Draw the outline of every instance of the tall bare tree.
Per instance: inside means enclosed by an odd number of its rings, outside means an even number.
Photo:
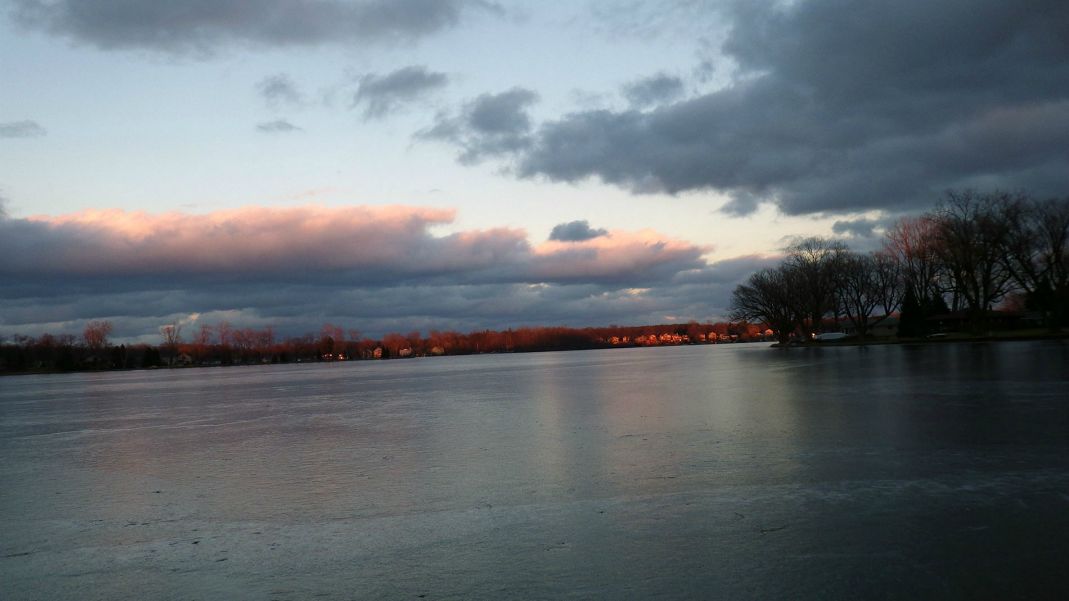
[[[1015,283],[1025,294],[1031,307],[1042,312],[1046,321],[1052,326],[1061,322],[1062,305],[1069,301],[1069,198],[1038,201],[1028,198],[1018,197],[1002,206],[1002,217],[1009,229],[1006,247],[1003,260]]]
[[[329,323],[324,323],[321,328],[320,341],[321,354],[332,356],[344,349],[344,343],[345,329],[339,326]]]
[[[220,346],[224,347],[229,347],[233,342],[233,336],[234,328],[228,321],[224,320],[217,324],[216,329]]]
[[[826,316],[836,314],[838,310],[836,287],[839,271],[848,250],[845,244],[841,241],[818,237],[810,237],[797,242],[788,247],[784,267],[791,272],[790,277],[792,281],[791,298],[796,307],[796,312],[803,317],[799,324],[804,337],[809,338],[811,333],[820,332],[823,320]]]
[[[858,254],[850,252],[841,259],[838,279],[836,288],[840,306],[857,333],[858,337],[863,340],[872,326],[887,318],[898,308],[901,297],[901,290],[898,265],[892,257],[883,253]],[[883,311],[876,321],[872,319],[878,308]]]
[[[766,268],[752,274],[745,284],[739,285],[733,292],[731,304],[731,319],[735,321],[746,321],[765,324],[774,330],[780,343],[786,343],[802,321],[804,316],[799,312],[793,289],[798,284],[797,272],[782,265],[775,268]]]
[[[108,343],[108,337],[113,329],[113,324],[109,321],[96,321],[95,320],[87,323],[83,331],[83,339],[91,357],[96,361],[101,360]]]
[[[95,353],[100,351],[107,346],[108,338],[113,329],[113,324],[109,321],[89,321],[83,331],[83,339],[88,349]]]
[[[169,354],[168,363],[173,365],[174,361],[177,356],[178,346],[182,342],[181,333],[183,324],[180,320],[176,320],[171,323],[160,326],[159,331],[162,341],[162,345],[168,350]]]
[[[1010,236],[1010,228],[1004,218],[1008,205],[1014,201],[1013,197],[1004,193],[981,194],[971,190],[949,191],[935,212],[937,252],[953,283],[955,293],[963,299],[974,327],[978,327],[987,312],[1012,289],[1012,273],[1006,266],[1005,256]]]
[[[931,304],[937,297],[941,298],[945,291],[943,272],[937,245],[937,222],[933,216],[928,214],[917,217],[906,217],[899,220],[887,231],[883,251],[897,262],[904,284],[912,288],[913,295],[921,305]]]
[[[194,340],[197,345],[205,348],[211,345],[214,337],[214,328],[208,324],[201,324],[201,325],[196,335]]]

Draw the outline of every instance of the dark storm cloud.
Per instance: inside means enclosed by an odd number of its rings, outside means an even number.
[[[281,335],[297,335],[318,331],[325,320],[376,337],[386,333],[453,329],[461,331],[547,325],[586,326],[590,325],[663,323],[671,321],[715,320],[725,316],[733,285],[710,282],[674,284],[636,290],[603,284],[533,285],[504,283],[360,287],[324,282],[313,285],[282,285],[262,283],[229,289],[222,285],[192,289],[178,289],[166,286],[144,291],[83,293],[35,298],[0,299],[5,311],[0,322],[0,334],[80,333],[88,319],[111,319],[116,325],[115,337],[158,339],[157,329],[160,325],[197,316],[197,323],[213,324],[225,320],[238,327],[271,325]],[[715,272],[719,265],[713,264],[704,269]]]
[[[46,129],[36,122],[31,120],[19,121],[0,123],[0,138],[27,138],[44,136],[47,132]]]
[[[353,43],[412,39],[455,26],[465,13],[475,10],[500,12],[495,4],[480,0],[215,0],[173,1],[131,0],[13,0],[13,18],[21,25],[106,49],[138,48],[170,52],[208,52],[230,44],[249,44],[265,46],[308,46],[329,43]]]
[[[113,319],[126,337],[154,336],[157,325],[198,313],[204,321],[227,320],[240,325],[274,325],[281,334],[314,331],[326,319],[368,332],[438,328],[465,329],[551,324],[639,323],[718,316],[741,270],[731,262],[709,265],[702,257],[707,249],[649,231],[613,231],[585,240],[529,243],[526,232],[515,229],[470,230],[442,236],[432,235],[431,228],[453,222],[452,210],[407,207],[299,207],[280,209],[254,207],[202,214],[87,211],[63,216],[0,220],[0,254],[18,259],[0,264],[0,334],[80,331],[87,319]]]
[[[558,224],[552,230],[549,237],[550,240],[563,241],[582,241],[606,235],[608,232],[604,229],[597,229],[591,228],[587,220],[578,220],[570,222]]]
[[[663,73],[659,73],[627,84],[623,87],[622,92],[633,108],[643,108],[678,99],[684,92],[683,82],[680,78]]]
[[[846,235],[853,237],[870,238],[875,235],[874,229],[881,224],[879,221],[870,219],[858,219],[854,220],[843,220],[834,222],[832,226],[832,231],[837,234]]]
[[[260,123],[256,125],[257,130],[263,133],[291,133],[303,131],[301,128],[283,119]]]
[[[505,283],[356,287],[342,283],[291,284],[257,283],[236,287],[223,284],[193,288],[175,288],[164,285],[148,290],[114,291],[0,299],[4,309],[0,334],[79,333],[88,319],[110,319],[117,325],[116,336],[132,338],[143,336],[158,342],[157,326],[196,315],[200,323],[216,323],[225,320],[239,327],[272,325],[279,334],[296,335],[317,331],[325,320],[359,330],[369,336],[380,336],[390,331],[469,330],[546,325],[588,326],[615,323],[632,325],[691,320],[716,320],[726,315],[730,294],[737,282],[718,277],[719,262],[700,269],[703,276],[637,289],[595,283],[534,285]],[[728,264],[725,271],[736,272]]]
[[[522,88],[515,88],[498,94],[484,94],[464,104],[456,115],[440,114],[432,127],[416,134],[417,139],[447,141],[459,146],[461,152],[458,158],[462,163],[469,164],[476,163],[488,156],[516,153],[527,148],[532,125],[527,109],[539,99],[535,92]]]
[[[694,285],[698,286],[714,284],[719,285],[728,285],[733,289],[734,285],[745,279],[758,270],[776,265],[782,261],[782,256],[776,255],[758,255],[754,254],[726,259],[713,264],[713,268],[681,271],[673,277],[672,284],[677,286],[688,285]]]
[[[356,91],[353,96],[353,107],[362,106],[365,119],[381,118],[398,109],[403,105],[417,100],[434,91],[442,88],[448,84],[448,77],[443,73],[433,72],[422,66],[408,66],[383,75],[369,74],[361,77]]]
[[[725,210],[745,214],[767,200],[790,214],[852,212],[873,208],[901,210],[930,205],[948,187],[1027,189],[1038,195],[1065,194],[1069,180],[1069,3],[1053,0],[1020,3],[997,0],[900,1],[806,0],[788,3],[769,1],[724,3],[723,19],[733,25],[721,50],[738,66],[733,82],[722,89],[645,111],[583,110],[542,124],[501,152],[518,175],[570,182],[593,178],[639,193],[714,190],[733,197]],[[476,146],[484,157],[493,147]]]
[[[302,95],[294,82],[285,74],[278,74],[264,78],[257,85],[257,91],[269,107],[276,108],[299,106],[302,102]]]

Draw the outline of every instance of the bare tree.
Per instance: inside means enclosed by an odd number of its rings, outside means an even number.
[[[906,285],[912,288],[914,296],[921,305],[930,305],[937,297],[941,298],[945,291],[942,279],[943,272],[937,246],[937,221],[932,215],[923,215],[919,217],[908,217],[900,219],[887,232],[883,251],[895,260]]]
[[[1046,245],[1039,259],[1044,263],[1044,270],[1048,275],[1048,279],[1054,291],[1062,295],[1062,301],[1069,292],[1069,196],[1061,199],[1050,199],[1038,205],[1040,229]]]
[[[876,252],[872,254],[874,263],[876,288],[880,301],[880,307],[884,316],[888,317],[900,308],[904,297],[903,279],[899,264],[885,252]]]
[[[838,274],[843,258],[848,251],[846,245],[841,241],[811,236],[788,247],[784,267],[790,271],[791,287],[791,298],[796,308],[796,313],[802,316],[799,326],[802,330],[803,336],[808,339],[811,333],[820,331],[824,317],[830,314],[835,315],[838,311],[836,292]]]
[[[1003,193],[982,195],[971,190],[961,191],[950,191],[935,212],[937,251],[953,283],[955,293],[963,299],[974,326],[978,327],[988,310],[1012,289],[1012,274],[1006,267],[1005,255],[1008,245],[1010,228],[1004,219],[1007,204],[1013,202],[1013,197]]]
[[[1039,201],[1019,196],[1003,206],[1001,216],[1009,230],[1003,260],[1016,285],[1023,291],[1031,307],[1042,312],[1045,320],[1052,326],[1061,323],[1057,314],[1069,296],[1069,198]]]
[[[195,337],[195,343],[200,347],[206,348],[212,344],[214,334],[214,330],[212,326],[208,324],[201,324],[201,325]]]
[[[862,254],[850,253],[841,259],[838,282],[836,288],[840,305],[860,339],[864,339],[871,327],[886,319],[900,304],[900,289],[897,264],[894,259],[883,253]],[[883,310],[880,318],[874,322],[872,318],[877,309]]]
[[[275,341],[275,334],[273,326],[265,326],[263,330],[260,331],[258,338],[258,346],[261,354],[270,354]]]
[[[216,326],[217,333],[220,346],[225,347],[229,347],[233,342],[233,334],[234,330],[232,325],[227,321],[224,320]]]
[[[324,323],[321,328],[320,339],[320,349],[322,355],[334,358],[334,355],[344,349],[344,340],[345,332],[342,327],[329,323]]]
[[[383,337],[382,343],[383,347],[388,351],[390,358],[396,358],[400,356],[401,349],[408,348],[409,341],[402,335],[395,333],[390,333]]]
[[[101,361],[104,357],[104,350],[107,348],[108,338],[113,328],[111,321],[89,321],[83,331],[83,339],[89,353],[90,358],[95,362]]]
[[[735,321],[746,321],[766,324],[775,331],[778,341],[782,344],[787,342],[799,325],[803,318],[797,307],[792,289],[797,282],[796,272],[782,265],[775,268],[766,268],[752,274],[745,284],[739,285],[733,292],[731,304],[731,319]]]
[[[95,354],[107,347],[108,337],[113,329],[113,324],[109,321],[91,321],[87,323],[83,332],[83,338],[87,348]]]
[[[162,339],[162,344],[170,352],[169,364],[173,364],[174,360],[177,355],[178,347],[182,340],[181,336],[182,322],[177,320],[173,322],[159,327],[159,331]]]

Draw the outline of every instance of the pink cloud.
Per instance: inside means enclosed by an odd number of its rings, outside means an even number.
[[[255,279],[259,274],[305,280],[318,274],[345,273],[359,280],[392,281],[421,278],[442,278],[447,283],[490,281],[519,283],[609,281],[665,276],[705,265],[701,257],[709,249],[646,230],[636,232],[618,231],[580,242],[548,241],[532,247],[524,230],[513,228],[472,230],[436,237],[429,228],[454,223],[454,209],[401,206],[369,207],[302,206],[285,208],[250,207],[199,214],[174,212],[156,214],[116,209],[90,210],[62,215],[0,220],[0,252],[14,259],[0,271],[27,278],[68,275],[95,278],[115,278],[168,275],[238,276]]]
[[[0,216],[0,323],[0,334],[67,331],[77,334],[87,319],[108,319],[124,326],[122,336],[157,338],[157,325],[198,312],[208,321],[226,319],[241,325],[272,325],[292,335],[314,330],[326,320],[378,333],[407,328],[467,329],[546,324],[652,323],[676,316],[706,320],[726,305],[732,286],[768,259],[748,256],[709,265],[704,258],[707,248],[651,231],[598,230],[598,236],[578,241],[531,242],[526,230],[515,228],[455,231],[454,210],[417,207],[344,207],[300,206],[287,208],[252,207],[199,214],[100,210],[25,219]],[[452,226],[454,233],[438,234],[440,226]]]
[[[333,208],[306,206],[289,208],[250,207],[199,214],[173,212],[158,214],[118,210],[89,210],[61,216],[33,216],[26,221],[43,227],[42,236],[50,248],[48,254],[27,259],[37,269],[86,274],[115,275],[178,271],[183,272],[275,271],[288,268],[341,269],[386,263],[396,256],[397,242],[420,237],[429,226],[450,223],[455,216],[452,210],[394,206]]]
[[[541,275],[554,279],[611,279],[624,278],[632,274],[649,272],[663,266],[672,266],[674,272],[703,266],[702,254],[713,250],[709,247],[695,245],[685,241],[673,239],[649,229],[634,232],[615,230],[604,235],[580,241],[562,241],[550,240],[542,243],[533,249],[535,260],[535,278]]]

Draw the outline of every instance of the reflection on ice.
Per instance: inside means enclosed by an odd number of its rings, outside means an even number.
[[[1064,343],[1022,343],[771,350],[759,344],[439,358],[392,362],[15,377],[0,380],[0,591],[4,599],[141,598],[419,598],[660,597],[795,598],[1041,596],[1056,580],[1069,531],[1062,516],[1069,507],[1068,350]]]

